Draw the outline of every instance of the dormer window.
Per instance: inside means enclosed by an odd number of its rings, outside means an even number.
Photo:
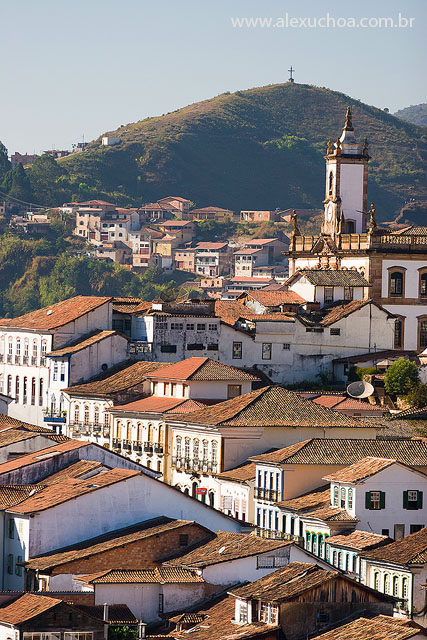
[[[259,615],[259,621],[267,624],[276,625],[278,622],[278,606],[271,603],[261,603]]]

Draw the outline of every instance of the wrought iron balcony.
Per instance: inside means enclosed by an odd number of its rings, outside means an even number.
[[[40,359],[40,365],[41,367],[46,366],[46,357],[42,356]]]
[[[163,445],[159,444],[154,444],[154,445],[153,449],[154,453],[159,454],[163,454],[164,452]]]
[[[132,443],[130,440],[123,440],[122,447],[124,449],[128,451],[132,450],[131,449]]]
[[[98,423],[93,423],[92,430],[95,433],[100,433],[102,429],[102,425]]]
[[[24,355],[22,359],[23,365],[28,365],[29,361],[29,356]]]
[[[256,531],[256,535],[260,537],[272,539],[287,540],[294,542],[300,546],[304,547],[304,541],[303,537],[279,531],[272,530],[267,528],[257,527]]]
[[[113,448],[116,449],[121,449],[122,446],[121,439],[115,438],[113,438],[112,445]]]
[[[37,356],[32,356],[31,360],[31,364],[34,366],[37,366],[38,359]]]
[[[145,441],[144,444],[143,448],[144,452],[148,453],[152,453],[153,449],[153,443],[149,441]]]
[[[142,442],[138,441],[133,441],[133,450],[140,453],[141,451],[142,453]]]
[[[21,363],[21,356],[19,355],[15,355],[14,359],[14,363],[17,365],[20,365]]]
[[[10,364],[11,364],[13,360],[13,356],[10,354],[8,354],[7,357],[7,363]]]
[[[277,502],[279,498],[279,491],[271,489],[267,489],[260,487],[254,487],[254,498],[260,500],[272,502]]]

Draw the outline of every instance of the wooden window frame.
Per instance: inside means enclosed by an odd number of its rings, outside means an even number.
[[[403,316],[396,316],[393,338],[393,345],[394,349],[404,349],[405,337],[405,319],[407,319]],[[401,342],[400,346],[396,346],[396,340],[395,342],[396,334],[396,326],[397,322],[401,322]]]
[[[401,298],[405,298],[406,280],[406,273],[407,269],[401,266],[395,265],[387,269],[388,273],[388,298],[391,299]],[[399,273],[402,275],[402,292],[397,294],[391,292],[391,288],[392,274]]]
[[[422,351],[427,348],[427,344],[423,346],[421,344],[421,325],[422,321],[427,323],[427,315],[422,315],[417,317],[417,339],[418,351]]]

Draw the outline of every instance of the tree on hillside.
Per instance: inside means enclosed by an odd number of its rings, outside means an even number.
[[[418,368],[415,363],[400,357],[399,359],[392,364],[386,372],[385,377],[385,388],[387,393],[399,396],[407,395],[418,382]]]
[[[10,186],[8,192],[10,196],[19,200],[26,202],[30,202],[32,199],[32,192],[30,183],[22,164],[20,163],[7,174],[6,175],[5,179],[10,175]]]
[[[47,154],[43,154],[37,158],[29,170],[29,177],[35,201],[39,204],[56,206],[70,199],[71,193],[69,186],[67,171],[51,156]]]
[[[6,147],[0,141],[0,184],[4,178],[5,174],[11,169],[11,164],[8,158],[8,153]]]

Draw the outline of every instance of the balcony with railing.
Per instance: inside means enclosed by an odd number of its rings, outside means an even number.
[[[115,438],[113,438],[112,443],[112,448],[114,449],[121,450],[122,446],[122,444],[121,439]]]
[[[153,451],[153,443],[150,441],[145,441],[143,447],[143,451],[146,453],[152,453]]]
[[[263,538],[292,541],[300,546],[304,547],[304,541],[303,537],[292,534],[261,527],[257,527],[256,531],[256,535]]]
[[[187,457],[183,456],[172,456],[172,467],[175,467],[177,469],[183,469],[186,471],[190,471],[202,473],[218,473],[218,465],[216,461],[209,461],[205,459]]]
[[[14,364],[16,365],[20,365],[21,363],[21,356],[19,355],[15,355],[14,360]]]
[[[162,444],[156,443],[154,443],[153,448],[153,452],[157,454],[162,454],[164,453],[164,449]]]
[[[13,360],[13,356],[11,354],[7,354],[7,362],[8,364],[12,364]]]
[[[143,446],[141,441],[133,441],[132,445],[133,451],[140,453],[142,452]]]
[[[254,487],[254,498],[258,500],[262,500],[270,502],[277,502],[279,499],[279,494],[278,490],[267,489],[260,487]]]
[[[127,440],[123,440],[122,445],[123,450],[130,452],[132,447],[132,442],[133,441],[125,439]]]
[[[43,411],[44,417],[44,422],[55,423],[61,424],[66,422],[67,414],[66,410],[46,409]]]
[[[24,365],[28,365],[29,363],[29,357],[28,355],[24,355],[22,359],[23,366]]]

